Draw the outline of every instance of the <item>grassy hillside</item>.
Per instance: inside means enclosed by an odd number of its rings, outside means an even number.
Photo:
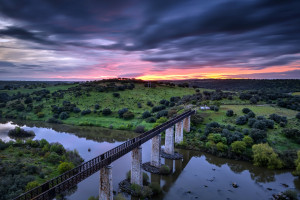
[[[86,110],[91,110],[90,114],[84,116],[80,113],[69,112],[69,118],[62,121],[67,124],[78,125],[100,126],[103,127],[112,127],[115,129],[132,129],[138,125],[143,125],[148,129],[152,128],[153,124],[144,122],[146,120],[141,119],[143,112],[147,111],[151,112],[152,107],[147,105],[148,100],[152,102],[153,106],[159,106],[162,99],[170,100],[171,97],[177,96],[181,97],[185,95],[190,95],[195,93],[194,88],[188,88],[174,87],[162,85],[155,88],[150,88],[146,87],[142,84],[135,84],[135,88],[131,90],[100,92],[94,90],[88,91],[83,90],[81,97],[75,97],[74,93],[67,90],[67,89],[75,86],[79,86],[78,84],[68,85],[51,86],[44,89],[50,90],[50,94],[56,91],[65,90],[63,98],[54,98],[49,95],[49,98],[44,98],[40,101],[32,101],[33,108],[43,104],[43,108],[37,113],[43,113],[42,117],[33,111],[27,112],[24,111],[20,112],[9,107],[17,101],[9,101],[6,107],[1,109],[3,113],[2,115],[9,115],[16,116],[23,115],[25,119],[29,120],[46,121],[53,116],[51,105],[55,105],[59,107],[63,106],[63,101],[68,101],[77,106],[81,111]],[[119,118],[118,111],[124,108],[126,108],[134,114],[134,118],[130,120],[126,120]],[[8,92],[9,95],[18,93],[25,94],[40,90],[43,88],[32,89],[20,88],[20,89],[9,91],[0,91],[3,93]],[[109,116],[104,116],[101,112],[104,108],[109,108],[112,112]],[[114,97],[112,93],[119,93],[121,97]],[[95,109],[96,104],[99,105],[99,109]],[[24,104],[25,97],[20,102]],[[153,114],[155,117],[156,113]]]

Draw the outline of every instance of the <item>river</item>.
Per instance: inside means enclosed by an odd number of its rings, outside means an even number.
[[[154,199],[160,200],[168,200],[203,199],[207,200],[226,199],[248,200],[259,199],[271,199],[272,195],[290,189],[294,189],[300,194],[300,182],[299,178],[293,176],[289,170],[270,170],[253,166],[251,163],[220,158],[204,153],[195,151],[175,149],[184,156],[183,160],[167,160],[162,158],[162,163],[167,164],[173,168],[173,175],[165,176],[152,175],[148,173],[151,181],[160,183],[164,193]],[[94,127],[78,127],[67,125],[50,124],[38,122],[27,122],[22,121],[6,122],[2,121],[0,124],[0,139],[7,141],[12,139],[7,135],[8,131],[18,125],[25,129],[34,131],[36,135],[33,139],[45,139],[50,142],[59,142],[67,149],[77,149],[81,157],[86,161],[122,143],[127,140],[136,136],[134,132],[113,130]],[[97,196],[99,184],[99,171],[90,177],[78,184],[77,189],[65,199],[73,200],[86,200],[91,196]],[[131,162],[131,154],[129,153],[112,163],[113,185],[115,191],[119,191],[118,183],[126,178],[126,173],[130,170]],[[149,141],[142,145],[143,162],[150,162],[150,156],[151,142]],[[238,188],[233,188],[232,183],[237,183]],[[91,151],[87,151],[90,147]]]

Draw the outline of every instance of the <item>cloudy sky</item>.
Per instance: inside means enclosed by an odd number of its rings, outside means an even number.
[[[108,0],[13,0],[0,0],[0,80],[84,80],[123,77],[150,79],[224,78],[300,78],[300,0],[294,0],[156,0]]]

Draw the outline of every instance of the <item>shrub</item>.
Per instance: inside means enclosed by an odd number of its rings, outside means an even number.
[[[99,104],[95,104],[94,108],[96,109],[94,110],[97,110],[101,107],[100,106]]]
[[[253,156],[254,165],[258,166],[267,167],[270,169],[277,169],[282,168],[283,164],[281,160],[278,157],[278,156],[268,144],[257,144],[252,146]]]
[[[126,198],[120,193],[118,194],[114,197],[114,200],[126,200]],[[95,200],[98,200],[98,198],[95,198]],[[94,200],[93,198],[92,200]],[[89,200],[89,199],[88,198],[88,200]]]
[[[30,137],[35,136],[35,133],[32,131],[26,131],[23,129],[17,126],[16,125],[15,129],[10,130],[8,133],[9,136],[16,137]]]
[[[237,118],[236,123],[238,125],[243,125],[247,123],[247,118],[245,116],[241,116]]]
[[[65,119],[69,118],[69,114],[66,112],[61,112],[59,116],[59,117],[61,120],[65,120]]]
[[[296,168],[294,172],[293,170],[293,175],[298,176],[300,176],[300,151],[298,151],[297,154],[297,159],[295,160],[295,164]]]
[[[267,135],[265,131],[263,130],[255,129],[251,129],[249,135],[252,139],[253,139],[254,143],[259,143],[264,142],[266,141]]]
[[[51,143],[50,152],[54,152],[60,155],[64,155],[63,154],[65,151],[64,146],[59,143],[53,143],[52,145]]]
[[[238,154],[242,154],[246,149],[246,143],[243,141],[236,141],[231,144],[232,150],[234,152]]]
[[[251,129],[252,128],[254,124],[257,120],[254,118],[250,118],[248,121],[248,125]]]
[[[161,174],[165,174],[165,175],[170,173],[171,171],[168,165],[162,165],[159,170]]]
[[[227,110],[226,115],[226,116],[231,117],[235,114],[234,113],[233,110]]]
[[[138,108],[142,108],[142,105],[139,101],[137,104]]]
[[[156,123],[160,123],[161,124],[167,122],[167,118],[165,117],[160,117],[156,122]]]
[[[128,111],[124,113],[123,116],[124,119],[127,120],[134,118],[134,114],[130,111]]]
[[[103,108],[102,114],[106,116],[111,114],[112,112],[109,108],[105,108],[104,110]]]
[[[247,147],[251,147],[253,143],[253,139],[249,136],[245,136],[243,139],[243,143],[244,141]]]
[[[148,106],[153,107],[154,106],[152,102],[150,101],[148,101],[147,104]]]
[[[152,123],[156,122],[155,118],[151,117],[147,119],[146,122],[148,123]]]
[[[56,153],[54,152],[52,152],[47,156],[46,161],[50,163],[55,164],[59,163],[61,161],[61,157]]]
[[[62,121],[59,120],[53,117],[51,118],[50,118],[46,121],[49,123],[62,124]]]
[[[282,133],[288,138],[299,138],[300,136],[300,131],[297,129],[291,129],[285,128],[287,129],[283,129]]]
[[[91,110],[89,109],[85,110],[84,109],[81,113],[81,115],[86,115],[91,113]]]
[[[248,108],[243,108],[242,111],[244,114],[248,114],[251,110]]]
[[[147,185],[149,181],[149,177],[147,173],[143,172],[143,184],[146,185]]]
[[[167,110],[163,110],[161,111],[160,111],[157,113],[156,118],[159,118],[164,116],[168,116],[168,111]]]
[[[140,185],[133,183],[134,184],[130,184],[132,185],[130,186],[133,191],[138,195],[141,195],[141,189],[142,189]]]
[[[251,97],[249,101],[250,101],[250,104],[257,104],[257,99],[255,97]]]
[[[78,107],[74,107],[73,110],[74,113],[80,113],[81,111]]]
[[[113,97],[119,98],[120,96],[120,94],[118,93],[113,93]]]
[[[218,142],[216,145],[218,151],[222,151],[223,152],[227,150],[228,148],[228,146],[227,145],[222,143],[223,142]]]
[[[267,129],[267,126],[265,122],[261,120],[257,120],[253,125],[252,127],[256,129],[265,130]]]
[[[152,197],[150,196],[154,193],[152,193],[152,189],[148,186],[144,186],[142,189],[141,193],[141,197],[143,198]]]
[[[118,111],[118,113],[119,117],[122,118],[123,118],[123,114],[127,112],[128,110],[128,108],[124,108]]]
[[[246,116],[248,117],[246,118],[255,118],[255,116],[256,116],[254,112],[250,111],[251,112],[248,112]]]
[[[165,109],[166,107],[163,105],[159,105],[161,106],[156,106],[152,108],[152,113],[160,111]]]
[[[62,174],[74,168],[75,167],[73,163],[67,162],[63,162],[58,166],[58,170],[60,174]]]
[[[26,191],[28,191],[40,185],[39,184],[37,181],[30,181],[32,182],[28,182],[25,188]]]
[[[23,111],[24,109],[25,111],[25,106],[21,103],[17,105],[16,105],[15,109],[19,112]]]
[[[162,191],[162,190],[159,184],[155,182],[152,183],[148,186],[152,189],[153,195],[157,195],[161,193]]]
[[[300,119],[300,111],[298,114],[297,112],[296,118],[299,119]]]
[[[42,118],[46,115],[42,112],[38,112],[37,115],[38,118]]]
[[[192,125],[196,126],[203,123],[204,120],[202,116],[201,115],[196,113],[197,114],[192,115],[191,117],[191,121]]]
[[[145,127],[140,125],[136,127],[135,132],[138,133],[144,133],[145,131]]]

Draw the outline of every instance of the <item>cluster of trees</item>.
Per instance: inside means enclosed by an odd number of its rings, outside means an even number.
[[[300,80],[298,79],[291,80],[285,79],[272,80],[244,79],[196,79],[194,80],[189,80],[188,83],[193,86],[198,87],[212,89],[228,90],[232,91],[245,90],[254,90],[271,91],[275,91],[280,93],[284,93],[300,91]],[[182,84],[187,81],[186,80],[182,81],[174,81],[174,83],[178,84]]]
[[[0,140],[0,150],[7,150],[7,152],[16,155],[20,157],[20,159],[16,159],[9,156],[7,159],[0,159],[0,178],[1,176],[0,185],[0,200],[12,199],[24,192],[33,188],[39,185],[39,182],[36,181],[36,176],[46,181],[46,177],[50,175],[51,171],[43,169],[40,165],[35,165],[34,162],[25,162],[21,159],[24,154],[29,154],[33,159],[37,158],[39,162],[52,163],[53,170],[57,170],[60,174],[74,166],[79,165],[83,160],[79,155],[76,150],[72,151],[67,151],[61,144],[57,143],[50,144],[45,140],[43,139],[39,141],[27,140],[26,142],[19,140],[15,142],[11,141],[6,143]]]

